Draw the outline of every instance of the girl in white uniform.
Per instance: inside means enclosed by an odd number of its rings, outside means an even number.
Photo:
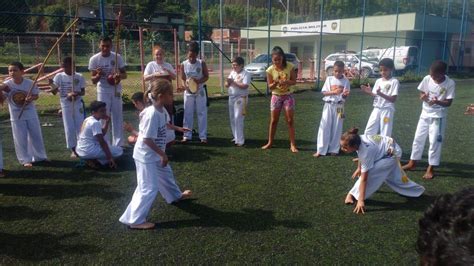
[[[418,86],[420,93],[420,99],[423,101],[422,110],[418,123],[413,143],[411,156],[409,163],[403,166],[404,169],[411,170],[416,167],[416,161],[421,160],[427,136],[429,141],[428,161],[429,165],[423,177],[425,179],[432,179],[434,176],[434,167],[439,165],[441,156],[441,152],[446,126],[447,107],[451,105],[455,95],[455,82],[446,75],[447,68],[447,64],[441,61],[434,61],[430,68],[430,75],[427,75]]]
[[[209,78],[208,70],[205,62],[197,58],[199,51],[199,46],[196,42],[192,42],[188,45],[187,54],[188,59],[181,64],[181,77],[185,84],[184,101],[184,114],[183,127],[191,129],[193,128],[194,118],[194,110],[196,110],[198,121],[199,136],[201,143],[206,144],[207,142],[207,106],[206,93],[204,88],[204,84]],[[193,79],[198,85],[198,90],[193,94],[189,89],[188,84],[190,79]],[[182,143],[192,139],[192,131],[184,133]]]
[[[345,132],[340,141],[341,150],[346,153],[351,153],[357,150],[358,158],[358,166],[352,177],[353,179],[359,177],[357,181],[347,195],[345,201],[346,204],[353,204],[356,199],[357,204],[354,210],[355,213],[365,213],[365,207],[364,200],[368,198],[379,189],[383,183],[387,184],[391,189],[400,194],[409,197],[417,197],[421,196],[425,188],[408,179],[401,168],[399,160],[402,154],[400,146],[391,138],[386,136],[376,135],[369,136],[365,135],[359,136],[357,127]]]
[[[34,101],[38,99],[39,89],[35,84],[30,95],[25,98],[26,103],[23,114],[19,117],[23,104],[14,101],[21,94],[26,96],[34,81],[23,78],[24,70],[24,66],[19,62],[13,62],[8,67],[9,75],[11,79],[1,84],[0,88],[5,94],[7,98],[9,106],[10,118],[15,149],[16,154],[19,161],[24,167],[32,167],[32,163],[35,162],[47,160],[40,124]]]
[[[59,92],[63,123],[64,125],[67,148],[73,151],[72,152],[71,157],[76,157],[75,149],[77,144],[77,138],[80,133],[82,123],[84,119],[81,98],[85,93],[85,78],[79,73],[75,72],[73,78],[72,71],[73,73],[72,59],[70,56],[63,59],[62,68],[63,66],[64,71],[56,75],[53,80],[55,86]],[[55,89],[52,93],[56,93]]]
[[[104,137],[109,126],[110,120],[106,113],[106,104],[99,101],[93,101],[90,105],[92,115],[85,119],[83,123],[76,148],[76,152],[80,158],[85,159],[88,166],[92,168],[97,168],[96,162],[98,161],[102,166],[108,164],[110,168],[116,168],[116,164],[114,158],[121,156],[124,150],[119,146],[111,145],[106,141]],[[101,124],[101,120],[105,120],[105,124]]]
[[[127,78],[124,61],[121,56],[111,51],[112,41],[108,36],[100,40],[100,47],[101,51],[90,58],[88,68],[91,72],[91,77],[93,84],[97,84],[97,100],[106,103],[107,109],[107,115],[111,117],[112,123],[112,144],[116,146],[120,146],[124,145],[123,140],[123,114],[122,91],[122,86],[120,81]],[[105,137],[108,141],[110,139],[109,134]]]
[[[168,158],[165,152],[166,146],[166,121],[164,105],[172,101],[173,96],[172,91],[172,86],[170,82],[162,79],[152,83],[151,97],[153,101],[153,105],[146,108],[140,115],[139,136],[134,148],[133,157],[135,161],[137,174],[137,186],[131,201],[124,212],[119,221],[127,225],[133,229],[149,229],[154,228],[155,224],[145,221],[158,192],[162,195],[167,203],[170,203],[188,198],[193,194],[190,190],[181,191],[176,183],[171,167],[168,164]]]
[[[372,135],[379,134],[383,136],[391,136],[392,132],[395,109],[395,103],[398,93],[399,81],[391,76],[394,68],[394,63],[392,59],[388,58],[384,58],[379,63],[381,78],[377,79],[373,88],[373,90],[368,83],[368,86],[362,85],[360,90],[374,97],[373,104],[374,108],[369,118],[364,134],[367,135]]]
[[[345,117],[344,110],[344,104],[346,99],[350,92],[350,82],[344,75],[345,64],[341,61],[335,61],[333,70],[334,76],[328,76],[321,91],[324,96],[323,98],[324,104],[322,116],[319,127],[317,138],[317,151],[312,155],[315,157],[325,156],[328,152],[332,155],[338,155],[340,147],[339,142],[342,134],[343,122]]]
[[[228,77],[225,85],[228,89],[229,99],[229,117],[233,138],[232,140],[236,146],[243,146],[245,141],[244,134],[244,121],[248,100],[248,88],[251,81],[251,77],[249,73],[243,69],[244,67],[244,59],[241,57],[237,57],[232,60],[232,69],[233,69]]]

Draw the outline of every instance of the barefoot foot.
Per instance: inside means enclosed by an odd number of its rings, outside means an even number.
[[[184,190],[186,191],[182,192],[181,196],[179,200],[179,201],[184,200],[191,198],[192,194],[192,191],[190,190]]]
[[[411,159],[408,163],[402,166],[402,169],[405,170],[409,171],[415,169],[416,165],[416,161],[412,160]]]
[[[354,200],[355,200],[353,196],[351,195],[353,194],[348,193],[345,199],[344,203],[348,205],[350,205],[354,204]]]
[[[129,228],[132,229],[143,230],[147,230],[155,228],[155,224],[154,223],[146,222],[145,223],[134,225],[130,225]]]
[[[267,143],[267,144],[261,147],[261,149],[265,149],[263,150],[267,149],[270,149],[272,147],[272,143]]]
[[[26,163],[22,165],[26,168],[32,168],[33,167],[32,163]]]
[[[312,155],[312,156],[318,158],[322,156],[319,152],[317,152]]]
[[[291,152],[294,153],[298,153],[299,151],[295,145],[291,145],[290,148]]]
[[[430,165],[429,167],[428,165],[428,167],[424,175],[423,174],[423,179],[427,179],[429,180],[434,178],[434,167]]]

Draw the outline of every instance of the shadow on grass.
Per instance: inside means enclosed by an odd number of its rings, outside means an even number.
[[[423,211],[438,197],[425,194],[417,198],[405,197],[406,201],[404,202],[389,202],[370,199],[365,200],[367,206],[368,206],[370,212],[385,211],[411,210],[414,211]],[[380,191],[379,191],[376,193],[385,193]],[[384,192],[387,193],[389,192]]]
[[[175,162],[203,162],[209,160],[213,157],[217,157],[224,156],[225,153],[210,149],[206,149],[204,145],[200,144],[188,143],[186,144],[173,146],[169,151],[169,157],[170,161]],[[203,147],[201,148],[197,146]]]
[[[160,223],[156,224],[158,228],[172,228],[195,227],[225,227],[233,230],[246,232],[255,231],[262,231],[271,230],[279,226],[294,229],[301,229],[310,228],[311,224],[303,221],[293,220],[277,220],[274,216],[273,211],[258,209],[243,209],[240,211],[222,211],[194,202],[196,200],[188,200],[174,204],[178,208],[199,218],[195,219],[178,221],[173,221]]]
[[[48,210],[35,210],[29,207],[23,206],[11,206],[7,207],[3,206],[0,206],[0,221],[13,221],[26,219],[31,220],[35,220],[45,218],[49,215],[53,213],[52,211]]]
[[[109,191],[110,187],[105,185],[95,184],[71,185],[67,185],[63,184],[59,185],[33,184],[0,184],[0,193],[5,196],[26,197],[44,197],[58,200],[65,199],[85,197],[93,197],[108,200],[116,199],[124,195],[121,193]]]
[[[99,247],[87,244],[80,244],[68,245],[60,243],[65,239],[80,236],[76,233],[67,234],[60,236],[45,233],[29,234],[12,234],[0,232],[0,257],[8,257],[16,259],[32,261],[36,262],[49,259],[59,258],[68,254],[83,254],[85,255],[95,253],[99,253],[100,251]]]

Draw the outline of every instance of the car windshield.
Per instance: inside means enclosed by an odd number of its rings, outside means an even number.
[[[267,55],[263,54],[258,56],[251,62],[254,63],[267,63],[267,57],[268,59]]]

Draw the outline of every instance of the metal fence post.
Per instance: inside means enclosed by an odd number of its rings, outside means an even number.
[[[427,0],[425,0],[424,3],[423,14],[422,31],[420,47],[419,59],[417,75],[418,74],[419,76],[422,66],[423,50],[424,42],[425,28],[426,16]]]
[[[267,36],[267,68],[269,67],[271,59],[270,52],[270,47],[271,29],[271,10],[272,2],[273,1],[269,0],[267,2],[268,7],[267,18],[268,29]],[[266,91],[266,95],[269,95],[270,91],[267,82]]]
[[[323,17],[324,7],[324,0],[321,0],[320,7],[320,39],[319,44],[318,59],[317,57],[318,63],[318,69],[317,67],[318,75],[316,89],[319,89],[320,87],[321,75],[321,64],[323,37],[323,30],[322,32],[323,26],[323,21],[324,15]]]
[[[450,11],[450,5],[451,1],[449,0],[447,0],[447,6],[446,19],[445,30],[444,41],[442,59],[444,61],[446,61],[447,40],[448,36],[449,15]],[[448,64],[448,71],[449,69],[449,57],[446,63]]]
[[[396,3],[396,18],[395,29],[394,46],[393,53],[393,57],[392,59],[395,64],[396,47],[397,45],[398,32],[398,28],[399,12],[399,0],[397,0]]]
[[[360,54],[362,55],[363,46],[364,44],[365,26],[366,4],[366,0],[363,0],[363,6],[362,13],[363,11],[362,27],[361,44]],[[361,55],[359,62],[359,71],[358,69],[359,75],[359,82],[360,84],[362,69],[362,57]]]

